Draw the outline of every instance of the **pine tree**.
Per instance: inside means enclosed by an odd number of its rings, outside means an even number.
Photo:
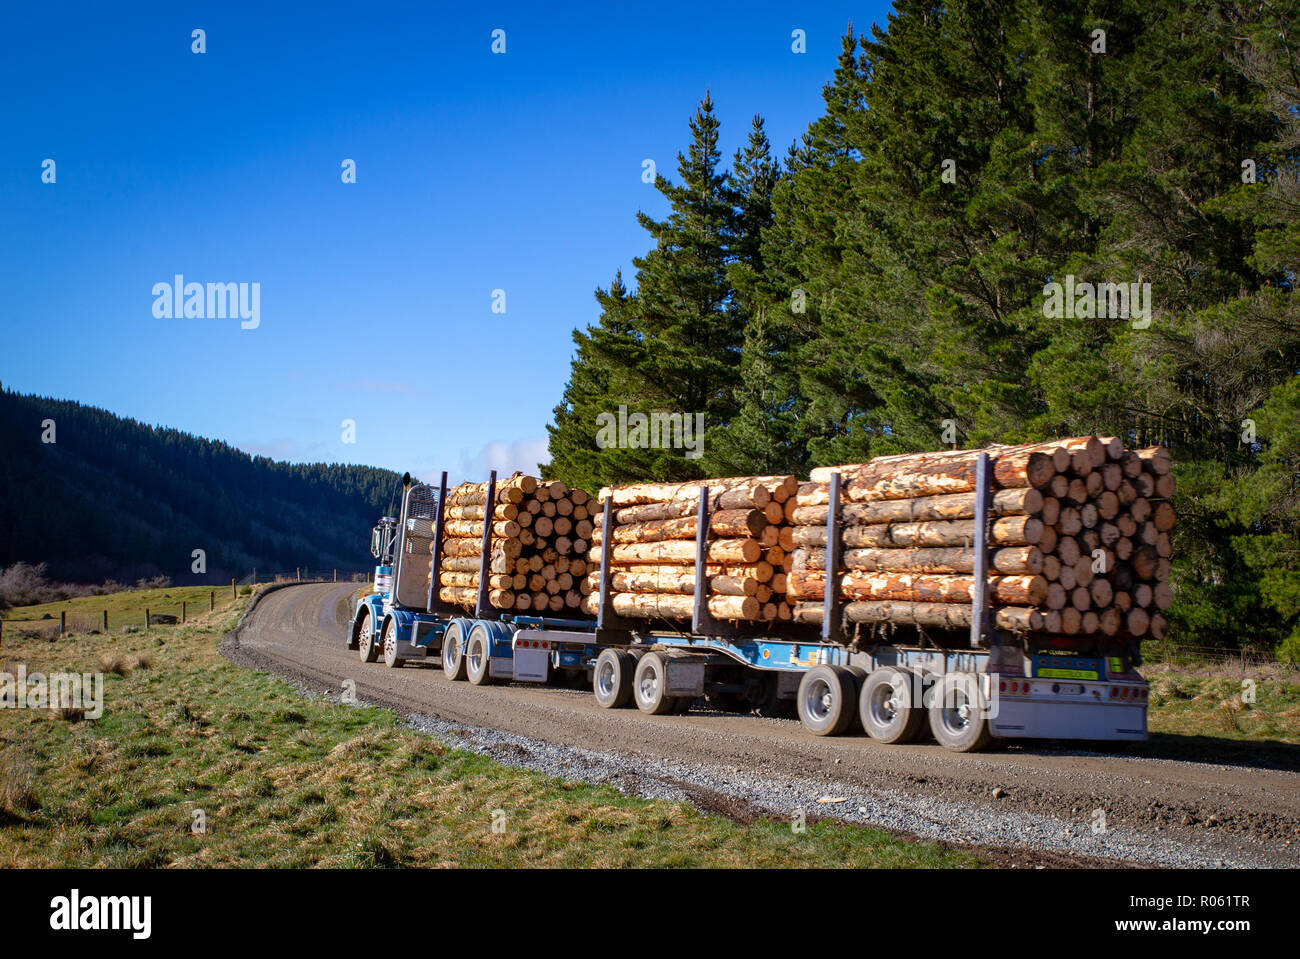
[[[704,413],[706,450],[709,436],[727,425],[735,412],[744,319],[730,308],[731,289],[726,270],[735,216],[727,173],[719,167],[718,126],[711,97],[706,94],[690,124],[692,140],[686,152],[678,154],[678,184],[658,175],[655,186],[670,203],[670,213],[661,222],[640,211],[637,219],[655,241],[655,248],[637,260],[638,326],[645,352],[633,378],[639,381],[638,397],[643,412],[658,410],[690,416]],[[685,458],[680,450],[659,450],[651,477],[658,479],[689,478],[705,475],[702,460]]]

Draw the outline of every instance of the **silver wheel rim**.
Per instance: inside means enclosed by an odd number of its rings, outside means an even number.
[[[467,667],[469,671],[475,675],[478,675],[481,669],[484,658],[483,649],[483,642],[481,637],[472,637],[469,644]]]
[[[458,634],[444,643],[444,661],[447,666],[454,669],[459,661],[460,653],[460,640]]]
[[[648,704],[656,703],[659,685],[657,670],[653,668],[648,668],[643,671],[638,686],[639,693],[642,701]]]
[[[385,630],[384,641],[384,653],[387,660],[392,661],[396,659],[396,645],[395,634],[392,629]]]
[[[948,691],[941,713],[944,728],[955,735],[959,735],[967,731],[971,726],[973,709],[965,690],[960,688],[954,688]]]
[[[869,711],[872,721],[882,727],[888,728],[896,723],[903,708],[901,698],[892,683],[881,683],[873,689],[869,702]]]
[[[615,671],[614,664],[607,658],[599,666],[596,679],[598,693],[602,699],[612,699],[615,692]]]
[[[810,683],[806,692],[804,702],[806,712],[810,719],[816,722],[823,722],[828,721],[831,715],[834,701],[834,694],[829,684],[824,680],[819,678]]]

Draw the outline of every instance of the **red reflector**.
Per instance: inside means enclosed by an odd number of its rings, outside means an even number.
[[[999,686],[1001,692],[1005,692],[1007,689],[1007,684],[1005,681],[1001,681]]]

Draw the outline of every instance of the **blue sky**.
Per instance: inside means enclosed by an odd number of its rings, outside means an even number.
[[[430,475],[443,467],[462,477],[494,467],[531,469],[545,453],[545,426],[567,380],[574,328],[596,321],[595,290],[649,247],[635,212],[664,213],[662,198],[640,179],[646,157],[671,178],[697,101],[711,88],[728,159],[761,112],[778,156],[818,116],[846,25],[861,31],[887,18],[887,3],[623,4],[313,4],[298,10],[263,4],[166,4],[8,5],[0,19],[1,122],[0,159],[0,381],[10,388],[81,401],[150,423],[171,426],[283,460],[367,463]],[[260,283],[260,326],[246,331],[237,319],[154,317],[152,288],[177,274],[189,281]],[[206,53],[190,52],[194,28],[206,30]],[[506,54],[491,53],[493,29],[505,30]],[[341,183],[341,163],[356,162],[357,183]],[[795,28],[806,32],[807,53],[790,51]],[[55,183],[41,182],[46,158],[55,160]],[[505,314],[491,312],[496,289],[505,290]],[[343,442],[344,419],[355,420],[355,444]]]

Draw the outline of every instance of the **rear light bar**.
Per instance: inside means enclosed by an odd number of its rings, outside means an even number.
[[[518,640],[515,644],[515,648],[522,649],[536,649],[549,650],[552,644],[548,641],[526,640]]]

